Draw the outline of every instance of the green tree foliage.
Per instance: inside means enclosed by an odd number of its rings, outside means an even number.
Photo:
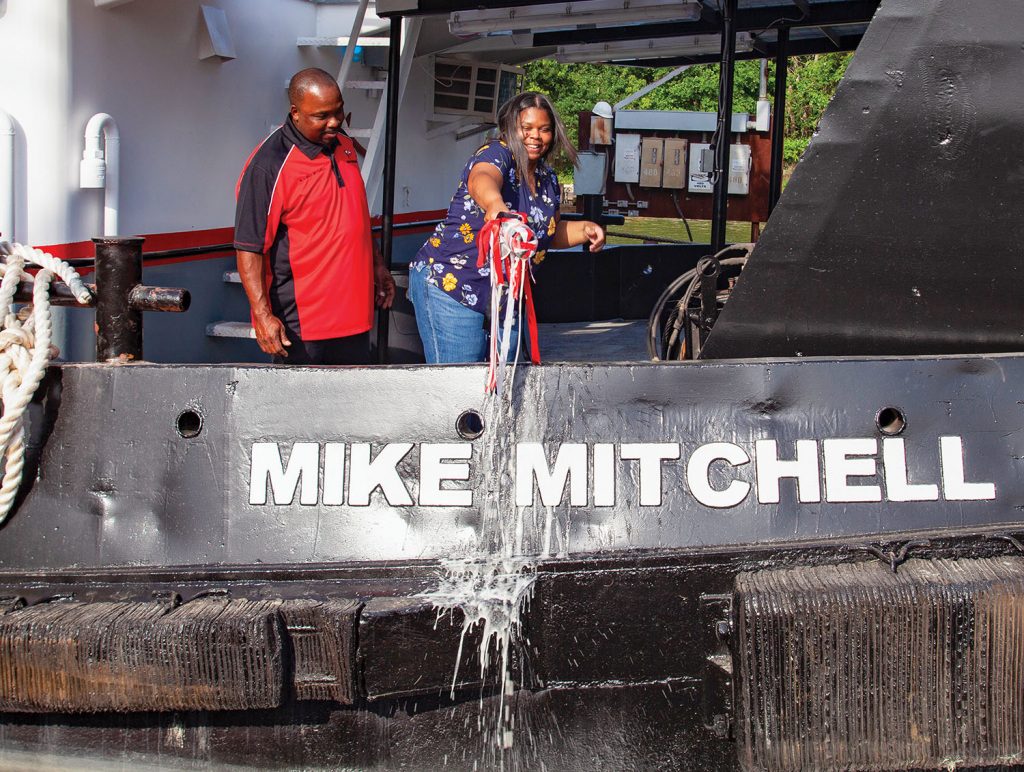
[[[551,96],[564,120],[571,139],[577,142],[578,114],[591,109],[595,103],[602,100],[613,104],[668,73],[669,68],[657,69],[588,64],[560,64],[550,60],[539,60],[526,65],[526,88],[543,92]],[[848,53],[833,53],[791,58],[789,62],[787,78],[787,101],[784,124],[785,134],[785,160],[794,164],[805,149],[823,111],[830,101],[852,55]],[[715,64],[692,66],[682,74],[629,105],[630,109],[716,111],[718,93],[719,66]],[[736,64],[733,111],[753,113],[759,93],[760,71],[758,61],[741,61]],[[774,90],[774,63],[768,63],[768,97]]]
[[[784,160],[791,164],[799,160],[816,128],[821,116],[831,100],[851,58],[853,53],[830,53],[790,59],[787,73],[787,95],[784,127],[785,131]]]

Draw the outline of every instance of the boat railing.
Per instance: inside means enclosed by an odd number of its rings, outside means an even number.
[[[97,349],[96,360],[102,362],[135,361],[143,359],[142,334],[142,311],[185,312],[192,302],[188,289],[142,285],[143,237],[105,237],[93,239],[96,255],[85,263],[94,268],[95,284],[84,284],[89,291],[89,301],[81,302],[66,283],[57,281],[50,285],[50,304],[55,306],[96,308]],[[32,303],[33,281],[22,281],[13,299],[19,303]]]

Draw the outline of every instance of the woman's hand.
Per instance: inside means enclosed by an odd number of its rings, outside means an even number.
[[[554,249],[565,249],[589,243],[589,252],[598,252],[605,246],[606,235],[603,227],[591,221],[574,220],[568,221],[559,218],[549,248]]]
[[[603,249],[606,241],[606,236],[605,231],[599,224],[586,220],[583,224],[583,235],[586,241],[589,241],[589,252],[597,252]]]
[[[502,213],[506,213],[510,211],[503,201],[499,200],[487,207],[484,213],[484,219],[486,223],[497,218]]]

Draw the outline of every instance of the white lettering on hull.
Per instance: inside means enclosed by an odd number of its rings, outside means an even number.
[[[584,506],[588,505],[587,484],[588,446],[584,443],[566,443],[556,446],[554,462],[549,468],[543,443],[524,442],[516,445],[515,501],[517,506],[530,506],[534,503],[535,485],[542,506],[557,506],[562,502],[567,481],[570,489],[570,506]]]
[[[706,444],[697,448],[691,456],[687,464],[686,480],[691,493],[698,502],[713,508],[730,508],[736,506],[744,500],[750,492],[751,486],[748,482],[732,479],[724,490],[712,487],[709,477],[710,467],[713,462],[721,460],[735,467],[749,463],[750,459],[747,453],[738,445],[723,442]]]
[[[760,439],[747,446],[730,442],[712,442],[696,446],[682,464],[686,492],[700,505],[714,509],[736,508],[752,497],[757,504],[779,504],[782,486],[792,486],[799,504],[827,503],[856,504],[888,502],[984,501],[996,499],[995,483],[968,481],[965,445],[960,436],[938,437],[938,483],[910,478],[907,443],[901,438],[851,438],[799,439],[782,447],[774,439]],[[254,506],[307,506],[369,506],[376,490],[389,507],[473,507],[473,443],[385,443],[374,448],[368,442],[253,442],[250,452],[249,503]],[[659,507],[665,502],[665,472],[684,458],[684,446],[674,442],[630,443],[556,443],[518,442],[514,460],[514,493],[517,506],[614,507],[633,479],[639,507]],[[913,445],[914,458],[927,450]]]

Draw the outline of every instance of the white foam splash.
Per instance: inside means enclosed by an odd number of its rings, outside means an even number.
[[[441,617],[445,612],[458,608],[463,614],[463,623],[451,692],[454,698],[466,634],[475,627],[481,626],[480,675],[483,679],[492,663],[497,665],[497,671],[504,676],[508,676],[510,646],[520,638],[522,614],[528,607],[535,581],[535,563],[524,559],[490,560],[459,559],[446,561],[442,565],[444,573],[437,589],[430,596]],[[492,662],[492,649],[498,661]]]
[[[466,556],[441,562],[442,575],[435,590],[423,595],[435,606],[439,619],[458,610],[464,616],[451,690],[454,699],[463,658],[466,636],[480,627],[479,660],[481,681],[485,682],[489,673],[496,674],[500,688],[496,723],[492,728],[496,749],[511,750],[514,740],[514,713],[509,699],[515,692],[511,653],[516,646],[523,652],[522,621],[534,591],[538,556],[549,554],[552,525],[550,512],[542,529],[538,528],[536,512],[515,506],[512,491],[513,456],[516,439],[524,430],[517,420],[512,400],[528,399],[538,406],[543,402],[540,393],[517,394],[517,389],[537,392],[536,380],[527,376],[519,378],[501,396],[491,395],[484,405],[485,432],[479,445],[480,482],[483,488],[479,493],[481,522],[476,548]],[[526,433],[537,434],[540,426],[530,426]],[[537,419],[536,411],[526,411]]]

